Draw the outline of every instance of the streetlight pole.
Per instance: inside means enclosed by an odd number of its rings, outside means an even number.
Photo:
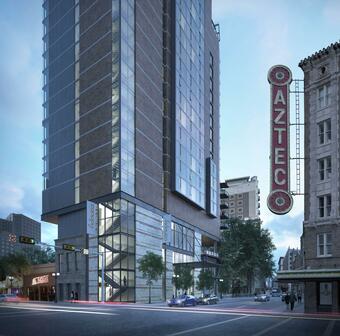
[[[57,297],[57,277],[61,275],[60,274],[59,272],[53,272],[52,275],[55,279],[54,283],[55,287],[55,297],[54,301],[56,304],[58,300]]]
[[[220,284],[220,288],[221,287],[224,281],[225,280],[221,278],[219,280]],[[222,300],[222,291],[220,290],[219,289],[220,293],[220,297]]]
[[[178,274],[173,274],[174,281],[175,287],[175,294],[177,298],[177,283],[179,276]]]
[[[13,276],[8,276],[8,278],[10,282],[10,294],[12,294],[12,288],[13,286],[12,285],[14,278]]]

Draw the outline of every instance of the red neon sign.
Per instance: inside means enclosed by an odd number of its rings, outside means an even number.
[[[293,204],[293,200],[290,193],[289,178],[289,86],[292,80],[292,75],[290,70],[286,66],[280,65],[276,65],[271,68],[268,73],[268,80],[271,86],[271,153],[270,157],[271,163],[271,169],[270,192],[267,199],[267,205],[270,211],[280,215],[288,213],[291,209]]]

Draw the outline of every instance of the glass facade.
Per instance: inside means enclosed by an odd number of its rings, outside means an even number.
[[[133,302],[135,299],[135,205],[122,199],[118,199],[111,202],[99,203],[99,252],[104,252],[105,272],[105,286],[106,290],[105,297],[105,301],[129,301]],[[101,297],[101,256],[99,256],[98,266],[99,297]]]
[[[176,158],[175,175],[175,190],[201,207],[205,208],[205,180],[204,137],[204,2],[197,0],[176,0],[176,117],[176,124],[175,135],[176,141],[175,154]]]
[[[112,0],[113,57],[113,64],[112,75],[113,79],[112,94],[112,157],[112,192],[120,190],[132,195],[135,193],[135,49],[135,31],[134,33],[135,19],[134,15],[135,7],[135,0]]]
[[[74,178],[74,172],[71,167],[74,163],[69,162],[69,153],[73,151],[74,131],[72,127],[67,127],[66,119],[72,114],[71,122],[73,122],[72,105],[74,98],[74,71],[67,71],[70,67],[74,66],[74,40],[75,12],[74,1],[62,0],[58,2],[48,1],[43,2],[43,27],[44,31],[43,42],[43,124],[44,131],[43,150],[43,190],[62,183],[66,180]],[[57,150],[63,146],[65,152],[63,153]]]
[[[170,245],[176,248],[189,252],[194,253],[194,231],[179,224],[172,222],[171,225],[171,238]]]
[[[207,205],[206,205],[208,213],[216,217],[218,216],[218,207],[217,203],[218,187],[217,172],[217,168],[215,162],[210,158],[209,157],[206,161],[207,165],[206,169],[207,173],[207,191],[206,189],[207,195]]]

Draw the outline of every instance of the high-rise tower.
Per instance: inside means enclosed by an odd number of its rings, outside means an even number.
[[[172,290],[171,280],[173,263],[184,263],[200,266],[202,249],[214,249],[219,235],[218,191],[219,153],[219,33],[211,18],[211,0],[144,0],[105,0],[97,1],[75,0],[46,0],[43,5],[44,11],[44,163],[43,220],[58,224],[58,244],[71,243],[79,247],[90,247],[90,251],[105,252],[105,300],[140,301],[148,297],[144,282],[137,270],[137,261],[147,250],[162,255],[167,265],[167,270],[153,292],[155,299],[165,298]],[[98,285],[102,281],[98,257],[59,252],[58,292],[61,299],[66,298],[71,290],[78,291],[80,298],[97,299],[101,294]],[[98,210],[98,218],[94,228],[90,226],[91,210]]]

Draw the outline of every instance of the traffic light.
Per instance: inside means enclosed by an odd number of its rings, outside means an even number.
[[[75,251],[75,246],[71,244],[63,244],[63,250],[71,251]]]
[[[20,236],[19,238],[19,242],[25,244],[29,244],[34,245],[36,242],[34,238],[24,236]]]

